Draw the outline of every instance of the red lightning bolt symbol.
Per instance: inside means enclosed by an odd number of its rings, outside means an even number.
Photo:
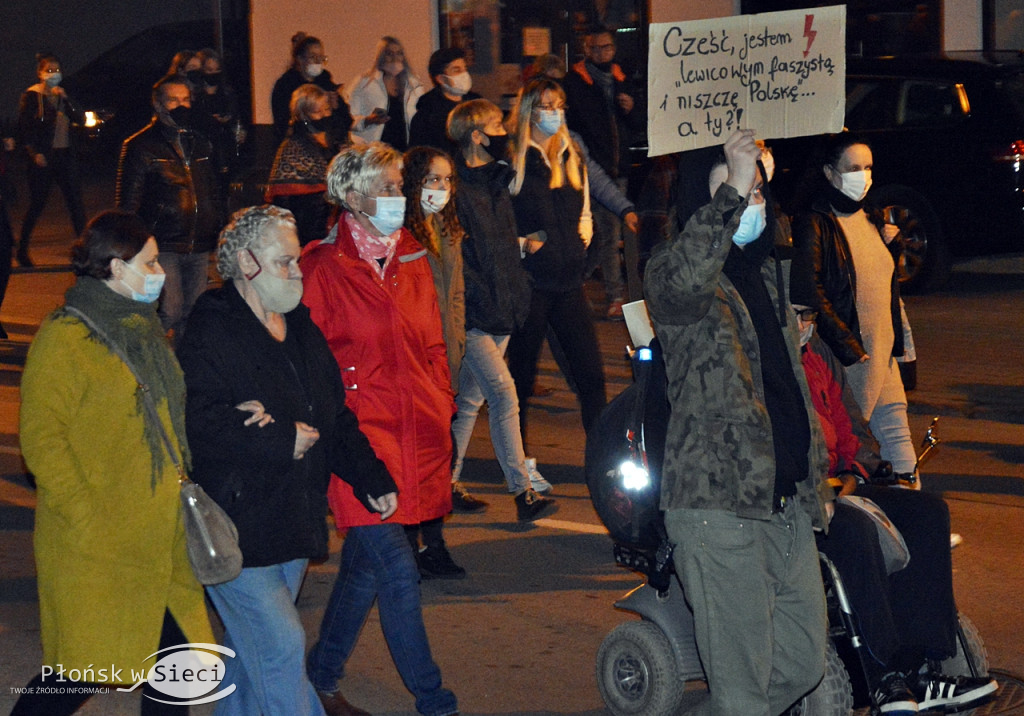
[[[812,29],[814,18],[814,14],[809,14],[805,16],[805,24],[804,37],[808,38],[807,47],[803,53],[804,57],[808,55],[811,47],[818,32],[813,30]]]

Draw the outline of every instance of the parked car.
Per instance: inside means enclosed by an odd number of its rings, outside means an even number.
[[[937,289],[947,280],[954,258],[1000,253],[1024,252],[1024,57],[1015,52],[993,53],[949,53],[939,56],[847,60],[846,128],[864,137],[873,147],[874,167],[870,201],[884,208],[890,220],[899,226],[906,242],[900,272],[905,292],[924,292]],[[801,138],[772,142],[779,178],[773,182],[786,210],[795,211],[801,199],[799,176],[821,138]]]

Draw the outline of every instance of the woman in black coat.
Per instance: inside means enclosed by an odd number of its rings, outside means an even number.
[[[226,644],[238,653],[228,664],[224,682],[238,685],[234,713],[322,714],[318,697],[305,673],[305,634],[294,604],[309,560],[328,556],[326,489],[332,472],[350,484],[366,509],[387,518],[397,507],[397,487],[345,405],[339,370],[325,340],[300,301],[303,287],[297,262],[300,250],[291,213],[271,205],[240,210],[222,233],[218,251],[218,269],[227,282],[198,300],[178,351],[187,387],[186,427],[192,443],[193,476],[236,522],[244,563],[240,577],[207,590],[226,628]]]

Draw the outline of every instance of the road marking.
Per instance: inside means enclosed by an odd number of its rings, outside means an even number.
[[[533,524],[538,526],[569,531],[592,534],[600,534],[605,535],[609,534],[606,528],[600,525],[574,522],[554,519],[543,518],[534,521]]]

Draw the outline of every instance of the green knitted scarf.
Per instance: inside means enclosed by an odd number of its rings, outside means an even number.
[[[105,345],[115,355],[106,341],[116,343],[128,358],[139,377],[147,386],[156,406],[166,399],[183,466],[187,469],[191,463],[185,429],[185,385],[182,371],[169,345],[153,304],[142,303],[116,293],[98,279],[83,276],[65,293],[65,306],[74,308],[89,317],[106,335],[105,339],[89,328],[89,338]],[[151,486],[154,490],[163,473],[167,456],[159,426],[154,424],[146,407],[143,389],[136,387],[136,412],[144,418],[144,434],[151,457]],[[80,320],[62,307],[54,313],[54,318],[65,317]]]

